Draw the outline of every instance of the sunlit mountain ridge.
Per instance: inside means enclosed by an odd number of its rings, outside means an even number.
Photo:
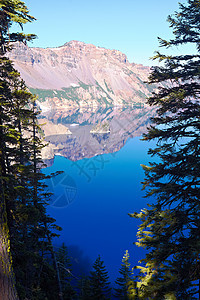
[[[27,85],[33,92],[39,96],[39,102],[42,103],[41,109],[53,108],[57,107],[61,108],[94,106],[114,106],[133,105],[137,103],[144,103],[146,98],[151,94],[153,87],[146,83],[151,68],[138,64],[130,63],[125,54],[117,50],[112,50],[103,48],[77,41],[71,41],[60,47],[54,48],[35,48],[22,44],[15,44],[13,49],[9,56],[14,62],[16,68],[21,74]]]

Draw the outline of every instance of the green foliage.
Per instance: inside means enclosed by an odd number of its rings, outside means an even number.
[[[15,0],[1,0],[0,7],[0,16],[1,20],[0,31],[0,55],[4,55],[9,49],[10,51],[10,42],[24,42],[29,41],[36,37],[34,34],[25,34],[17,32],[10,32],[10,29],[13,23],[19,24],[21,28],[22,29],[23,29],[23,25],[27,23],[27,22],[31,22],[35,20],[35,18],[30,15],[28,9],[23,1]]]
[[[62,288],[63,298],[67,300],[74,299],[76,294],[71,284],[73,277],[71,266],[71,261],[68,255],[68,253],[66,245],[63,243],[61,247],[58,250],[56,254],[59,271]]]
[[[23,41],[29,40],[35,36],[25,35],[21,33],[14,33],[9,31],[13,23],[18,23],[22,28],[22,25],[35,19],[30,15],[23,1],[2,0],[0,4],[0,79],[0,223],[1,255],[0,259],[1,263],[0,269],[1,275],[5,274],[7,276],[1,276],[1,286],[9,288],[1,291],[1,298],[19,299],[18,298],[15,287],[15,281],[13,273],[12,248],[12,240],[10,244],[10,236],[12,238],[14,223],[13,212],[16,206],[16,202],[18,195],[23,189],[22,184],[15,177],[16,171],[20,166],[16,167],[15,156],[20,151],[18,146],[21,140],[20,133],[16,128],[18,128],[19,115],[18,117],[15,110],[16,84],[20,84],[19,80],[17,83],[19,75],[12,65],[9,59],[3,55],[10,49],[10,42]],[[26,97],[26,93],[22,92],[22,102]],[[6,283],[4,282],[5,278],[9,279]]]
[[[91,289],[89,277],[88,279],[86,276],[82,276],[80,280],[79,281],[78,286],[79,294],[78,299],[81,300],[87,300],[91,299]]]
[[[82,93],[81,89],[83,89],[89,93],[91,98],[99,102],[100,105],[105,105],[105,104],[110,106],[112,101],[111,97],[108,94],[96,81],[96,88],[97,90],[106,94],[106,97],[101,96],[98,98],[94,98],[93,91],[93,87],[94,86],[85,84],[82,82],[80,80],[77,86],[72,86],[67,88],[63,88],[60,90],[50,90],[36,89],[30,88],[31,92],[37,95],[40,102],[44,102],[48,98],[52,98],[56,97],[59,99],[67,99],[72,101],[77,105],[81,99],[80,98],[80,94]]]
[[[41,102],[43,102],[48,98],[58,97],[60,99],[64,98],[65,99],[70,99],[70,96],[67,95],[67,91],[65,89],[61,90],[47,90],[30,88],[31,93],[36,94],[38,96],[38,100]],[[68,89],[70,90],[77,89],[72,87]],[[69,93],[70,95],[70,92]]]
[[[104,78],[104,83],[108,92],[112,92],[110,93],[114,94],[113,90],[111,89],[113,88],[109,88],[107,83],[106,82]]]
[[[130,289],[130,285],[132,285],[132,281],[133,279],[131,275],[129,259],[129,254],[127,250],[126,250],[125,254],[123,257],[121,267],[119,271],[120,277],[119,276],[115,282],[117,286],[118,287],[114,289],[115,291],[115,297],[118,299],[122,299],[126,300],[130,299],[131,294],[129,293]]]
[[[90,273],[90,278],[89,276],[90,282],[91,298],[88,299],[98,300],[109,299],[110,299],[111,294],[111,290],[109,280],[108,272],[107,272],[103,261],[102,261],[100,256],[98,256],[93,266],[93,270]]]
[[[141,261],[140,272],[138,283],[139,296],[143,299],[196,299],[199,289],[197,282],[200,278],[199,268],[200,248],[199,239],[200,225],[199,221],[200,209],[199,187],[200,179],[199,175],[200,161],[200,108],[199,97],[200,87],[199,82],[200,66],[199,45],[200,23],[200,6],[198,0],[188,0],[187,4],[180,4],[179,12],[168,18],[175,37],[169,41],[159,39],[162,47],[178,46],[190,43],[196,45],[197,53],[190,55],[164,55],[159,52],[153,57],[163,63],[158,67],[153,67],[148,81],[152,84],[159,83],[159,88],[148,100],[148,104],[157,107],[157,116],[152,119],[153,123],[149,128],[148,133],[144,135],[144,140],[156,140],[156,147],[148,150],[151,157],[157,157],[158,161],[143,167],[146,176],[142,186],[146,189],[146,197],[154,196],[156,200],[155,204],[137,214],[131,215],[143,221],[138,232],[138,240],[137,245],[146,248],[148,252],[145,259]]]
[[[51,264],[47,263],[47,258],[49,253],[53,253],[52,248],[52,238],[56,236],[55,229],[55,220],[47,215],[46,210],[48,200],[51,195],[46,192],[44,183],[45,175],[40,171],[43,165],[41,157],[41,150],[44,145],[37,132],[41,130],[37,124],[37,111],[35,102],[36,98],[27,89],[23,80],[21,80],[19,73],[15,70],[12,63],[4,54],[11,49],[10,42],[25,41],[30,40],[34,36],[17,33],[11,33],[9,30],[13,23],[18,23],[22,28],[24,23],[34,21],[23,1],[14,0],[2,0],[0,6],[0,15],[1,19],[0,32],[0,186],[1,214],[0,218],[1,244],[6,243],[8,246],[4,252],[1,252],[1,261],[5,261],[6,269],[9,268],[9,273],[6,277],[10,277],[9,299],[18,299],[15,290],[13,276],[11,270],[14,269],[16,280],[16,285],[19,299],[62,299],[59,295],[59,286],[56,280],[57,271]],[[1,291],[1,298],[4,299],[4,291]],[[47,273],[49,278],[45,278]],[[48,293],[51,289],[51,295]],[[5,286],[3,282],[1,286]]]

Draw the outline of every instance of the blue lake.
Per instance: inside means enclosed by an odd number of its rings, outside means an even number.
[[[75,274],[77,277],[81,273],[88,273],[93,263],[99,254],[100,254],[105,264],[112,282],[116,280],[124,252],[128,249],[130,256],[130,260],[132,267],[137,264],[137,261],[144,257],[144,251],[133,244],[136,240],[136,235],[139,223],[138,221],[128,216],[128,213],[139,211],[151,200],[143,198],[144,193],[141,182],[144,177],[144,173],[140,164],[147,164],[151,159],[147,154],[150,144],[141,140],[140,136],[134,136],[130,134],[123,142],[120,149],[111,153],[96,154],[88,158],[84,157],[78,160],[74,160],[61,156],[61,154],[55,156],[50,165],[43,171],[47,174],[58,171],[64,171],[64,173],[56,177],[49,182],[49,188],[54,194],[52,201],[48,209],[49,214],[56,219],[56,223],[63,228],[60,238],[55,240],[55,247],[59,246],[63,240],[68,247],[73,264]]]

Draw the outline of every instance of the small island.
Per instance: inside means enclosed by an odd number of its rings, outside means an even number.
[[[100,123],[96,124],[90,132],[90,133],[95,134],[103,134],[110,133],[110,127],[108,122],[102,122],[104,123]]]

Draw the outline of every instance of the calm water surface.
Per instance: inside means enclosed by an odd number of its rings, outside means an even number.
[[[132,123],[132,130],[126,126],[120,132],[115,130],[115,136],[111,130],[106,136],[98,133],[90,139],[94,138],[101,147],[96,147],[92,154],[92,141],[89,142],[88,151],[89,155],[86,153],[84,155],[75,153],[80,147],[76,146],[79,140],[81,144],[81,137],[80,132],[72,130],[72,135],[59,142],[63,145],[63,154],[59,152],[44,171],[47,175],[58,170],[64,171],[64,173],[49,181],[49,189],[54,192],[53,198],[48,210],[49,214],[56,219],[56,223],[62,227],[61,237],[55,241],[55,247],[64,241],[68,247],[76,275],[81,272],[85,273],[89,272],[94,261],[97,257],[100,254],[106,265],[112,283],[116,279],[123,255],[125,250],[129,250],[132,267],[143,257],[143,251],[132,244],[136,241],[136,235],[139,222],[127,215],[145,207],[148,200],[143,198],[144,194],[141,183],[145,174],[139,164],[147,164],[150,159],[147,155],[147,151],[150,145],[146,142],[141,142],[139,127],[144,126],[145,121],[140,126],[141,118],[145,119],[140,109],[138,113],[134,110],[125,114],[124,119],[128,118],[132,120],[130,116],[138,116],[139,112],[138,122]],[[98,118],[90,119],[95,120],[92,124],[78,123],[73,121],[76,126],[71,126],[72,122],[65,119],[62,123],[60,117],[58,121],[72,129],[78,126],[79,130],[83,130],[83,126],[89,126],[94,128],[94,124],[98,124]],[[112,129],[110,124],[115,120],[119,120],[118,114],[106,119]],[[49,137],[50,141],[55,144],[55,138]],[[79,160],[74,159],[71,159],[78,156]],[[138,136],[133,136],[136,131]],[[149,113],[146,119],[147,124]],[[86,152],[88,148],[83,148]]]

